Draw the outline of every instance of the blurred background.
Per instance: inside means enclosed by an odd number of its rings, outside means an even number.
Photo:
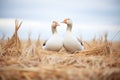
[[[94,38],[95,36],[98,37],[99,37],[105,33],[108,32],[108,40],[111,40],[116,34],[116,33],[120,32],[120,4],[120,0],[58,0],[60,1],[54,0],[0,0],[0,39],[2,36],[2,34],[5,34],[7,40],[7,37],[11,37],[14,32],[15,24],[15,19],[17,19],[21,21],[23,21],[23,23],[18,32],[20,39],[27,39],[28,37],[28,33],[31,33],[31,38],[36,40],[37,39],[39,34],[40,34],[42,40],[48,39],[52,34],[51,31],[51,27],[52,21],[58,21],[59,23],[65,19],[65,18],[69,18],[72,19],[73,23],[73,31],[72,29],[73,34],[77,37],[79,36],[84,40],[90,40]],[[66,30],[66,25],[64,24],[59,24],[62,25],[57,28],[59,36],[63,37],[64,34]],[[120,41],[120,33],[114,38],[114,41]]]

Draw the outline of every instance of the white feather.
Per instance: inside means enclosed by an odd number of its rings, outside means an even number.
[[[63,41],[60,36],[59,38],[59,34],[58,36],[56,29],[56,26],[58,26],[58,23],[54,21],[53,20],[52,26],[52,30],[53,36],[52,34],[51,38],[48,39],[45,45],[44,47],[43,45],[43,49],[48,50],[55,51],[59,51],[63,46]]]
[[[72,21],[70,19],[66,19],[62,22],[66,24],[67,24],[67,28],[64,38],[63,42],[64,48],[68,51],[72,53],[76,51],[84,50],[84,48],[81,44],[77,39],[77,38],[73,36],[71,31],[72,27]]]
[[[63,44],[63,40],[57,35],[59,34],[53,34],[55,35],[51,35],[53,36],[47,41],[45,47],[44,45],[44,49],[48,50],[57,51],[58,51],[62,48]]]

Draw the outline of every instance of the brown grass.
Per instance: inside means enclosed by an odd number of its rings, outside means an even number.
[[[73,54],[71,54],[65,51],[63,47],[59,52],[50,51],[46,51],[41,48],[42,42],[40,39],[40,35],[39,35],[37,40],[36,41],[32,41],[29,33],[28,41],[21,41],[18,36],[17,32],[19,29],[22,23],[18,24],[18,22],[16,19],[15,24],[15,32],[11,38],[7,41],[2,38],[0,41],[1,41],[0,46],[0,80],[120,80],[120,42],[108,42],[107,37],[108,34],[106,33],[103,38],[101,35],[100,39],[98,39],[94,38],[92,41],[88,42],[84,41],[84,45],[85,49],[84,51],[77,51]],[[2,40],[5,43],[3,44],[2,45]]]

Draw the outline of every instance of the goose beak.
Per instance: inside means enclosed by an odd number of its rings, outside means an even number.
[[[58,22],[54,21],[53,20],[54,26],[55,27],[60,26],[60,24]]]
[[[60,26],[60,24],[56,23],[54,27],[57,28],[55,27]]]
[[[57,23],[57,26],[59,26],[61,25]]]
[[[60,23],[63,23],[67,24],[67,19],[65,19],[65,20]]]

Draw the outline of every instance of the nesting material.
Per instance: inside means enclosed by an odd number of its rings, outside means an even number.
[[[102,51],[101,49],[103,48],[95,48],[85,51],[72,54],[68,53],[64,51],[57,52],[51,51],[47,51],[40,49],[37,51],[39,53],[35,53],[36,51],[36,46],[34,45],[27,48],[26,49],[26,53],[24,50],[20,56],[4,55],[0,55],[0,79],[3,80],[16,80],[14,79],[21,80],[34,80],[32,79],[40,80],[38,79],[44,80],[48,79],[55,80],[93,80],[103,80],[101,79],[108,80],[108,79],[110,80],[114,79],[115,80],[119,80],[120,78],[120,58],[119,60],[120,54],[118,53],[106,54],[106,51],[104,50]]]

